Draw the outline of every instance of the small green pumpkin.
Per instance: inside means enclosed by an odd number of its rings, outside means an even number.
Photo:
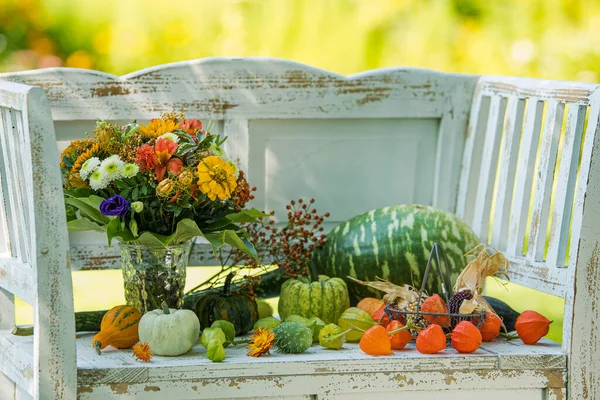
[[[278,308],[280,316],[283,319],[291,315],[298,315],[307,318],[317,317],[328,323],[336,323],[341,315],[349,306],[349,299],[348,290],[345,282],[339,278],[330,278],[324,275],[319,275],[317,280],[309,281],[307,278],[289,279],[282,285]]]
[[[227,276],[222,292],[208,292],[202,298],[198,300],[196,307],[196,313],[200,321],[202,327],[210,327],[214,321],[223,320],[231,322],[235,328],[236,335],[244,334],[253,328],[253,325],[259,320],[258,307],[254,297],[242,291],[236,292],[230,292],[231,281],[234,275],[233,272]]]

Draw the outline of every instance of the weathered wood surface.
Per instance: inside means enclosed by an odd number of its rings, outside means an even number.
[[[91,335],[85,335],[78,340],[78,385],[81,398],[95,398],[104,395],[114,395],[119,391],[131,395],[151,391],[156,395],[170,389],[181,396],[193,396],[197,398],[228,398],[251,394],[254,387],[266,396],[297,394],[316,395],[350,392],[364,393],[376,390],[391,390],[426,391],[436,387],[451,390],[454,382],[461,381],[466,384],[465,388],[476,388],[487,379],[497,378],[511,383],[511,388],[534,388],[537,395],[546,387],[564,388],[562,379],[566,366],[566,357],[558,344],[545,340],[533,347],[497,340],[484,346],[473,354],[463,355],[450,348],[437,355],[422,355],[416,351],[413,344],[389,357],[370,357],[361,352],[356,344],[346,344],[341,351],[329,351],[314,345],[305,353],[297,355],[273,354],[258,359],[247,357],[245,346],[227,347],[227,359],[222,363],[213,363],[206,358],[205,351],[199,344],[187,354],[176,358],[155,356],[148,364],[134,360],[131,350],[108,349],[99,357],[90,345]],[[503,387],[495,383],[490,383],[489,389]],[[514,386],[517,379],[529,379]],[[158,390],[145,389],[152,386]],[[351,381],[352,385],[344,386]]]
[[[172,110],[184,110],[189,117],[216,120],[215,132],[229,136],[228,150],[246,172],[250,183],[258,188],[252,206],[284,215],[287,202],[300,196],[317,198],[319,210],[331,211],[326,228],[371,209],[402,203],[423,203],[454,210],[469,106],[477,76],[450,74],[416,68],[394,68],[371,71],[346,77],[290,61],[256,58],[245,59],[215,58],[164,65],[118,77],[97,72],[62,68],[0,74],[0,78],[42,87],[48,92],[58,139],[62,148],[66,141],[83,137],[85,131],[91,130],[97,118],[125,121],[137,120],[143,122]],[[119,248],[107,248],[104,238],[80,233],[72,241],[73,269],[119,268]],[[196,246],[190,265],[217,265],[207,246]],[[362,183],[359,191],[355,190],[357,181]],[[382,185],[381,181],[395,183]]]
[[[61,176],[58,167],[58,155],[49,103],[42,89],[9,82],[0,82],[0,168],[3,219],[6,224],[0,231],[4,250],[0,255],[0,285],[5,290],[23,298],[33,306],[36,329],[33,339],[34,343],[29,352],[23,350],[19,343],[6,335],[0,337],[1,354],[0,367],[5,374],[36,398],[41,397],[63,399],[74,398],[76,385],[75,346],[72,340],[74,333],[73,298],[68,257],[68,244]],[[11,321],[14,308],[8,296],[6,301],[1,301],[3,317],[8,314],[7,321]],[[11,329],[3,323],[2,329]],[[15,388],[15,396],[20,391]]]

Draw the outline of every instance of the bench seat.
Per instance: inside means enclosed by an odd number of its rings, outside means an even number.
[[[320,398],[332,398],[358,391],[366,397],[386,391],[424,391],[437,387],[441,390],[486,389],[486,396],[497,391],[501,395],[505,388],[520,389],[518,398],[531,398],[528,394],[541,393],[546,388],[559,392],[564,389],[564,375],[566,371],[566,356],[562,351],[560,344],[544,339],[534,346],[523,345],[519,340],[508,341],[500,339],[484,344],[473,354],[460,354],[450,347],[437,355],[424,355],[417,352],[413,344],[389,357],[374,357],[365,355],[356,344],[347,344],[339,351],[326,350],[316,344],[303,354],[289,355],[273,352],[270,356],[251,358],[246,355],[246,345],[226,348],[227,358],[223,363],[213,363],[205,357],[205,349],[199,344],[186,354],[178,357],[155,356],[149,364],[135,360],[130,350],[119,350],[109,347],[99,356],[90,345],[93,334],[81,334],[77,339],[78,399],[96,399],[121,395],[125,398],[163,399],[165,390],[179,394],[176,398],[235,398],[254,393],[258,397],[308,398],[316,394]],[[5,332],[0,339],[17,342],[25,354],[33,354],[33,337],[17,337]]]

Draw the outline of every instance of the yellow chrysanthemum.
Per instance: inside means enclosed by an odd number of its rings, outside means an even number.
[[[198,182],[201,191],[214,201],[218,197],[221,201],[230,198],[237,185],[237,181],[234,168],[224,160],[217,156],[210,156],[203,159],[199,164],[197,170]]]
[[[141,135],[146,137],[155,138],[160,136],[166,133],[179,129],[179,124],[175,123],[173,120],[153,119],[146,125],[141,125],[140,132]]]
[[[274,344],[275,336],[273,332],[266,328],[258,328],[251,337],[251,342],[249,343],[248,350],[250,350],[246,355],[254,357],[259,357],[265,354],[269,353],[269,351]]]
[[[88,160],[90,158],[97,155],[98,152],[100,147],[99,143],[97,143],[93,145],[93,146],[83,153],[79,155],[74,164],[71,170],[72,175],[73,174],[78,174],[84,162]]]

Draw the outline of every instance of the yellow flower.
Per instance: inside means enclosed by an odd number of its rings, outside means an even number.
[[[175,131],[175,130],[179,129],[179,124],[178,124],[171,120],[156,119],[152,119],[147,125],[142,125],[140,131],[141,135],[146,137],[155,138],[160,136],[166,133]]]
[[[73,174],[78,174],[84,162],[91,158],[92,157],[97,155],[100,149],[100,147],[99,143],[97,143],[93,145],[93,146],[83,153],[79,155],[74,164],[71,170],[72,175]]]
[[[269,351],[274,344],[275,336],[273,332],[266,328],[258,328],[251,337],[251,342],[249,343],[248,350],[250,350],[246,355],[254,357],[259,357],[265,354],[269,353]]]
[[[133,346],[133,354],[137,359],[141,361],[148,362],[150,361],[153,355],[153,353],[148,343],[144,342],[145,343],[139,343]]]
[[[221,201],[230,198],[237,185],[237,181],[234,168],[224,160],[217,156],[210,156],[203,159],[199,164],[197,170],[197,175],[199,179],[198,183],[201,191],[214,201],[218,197]]]

